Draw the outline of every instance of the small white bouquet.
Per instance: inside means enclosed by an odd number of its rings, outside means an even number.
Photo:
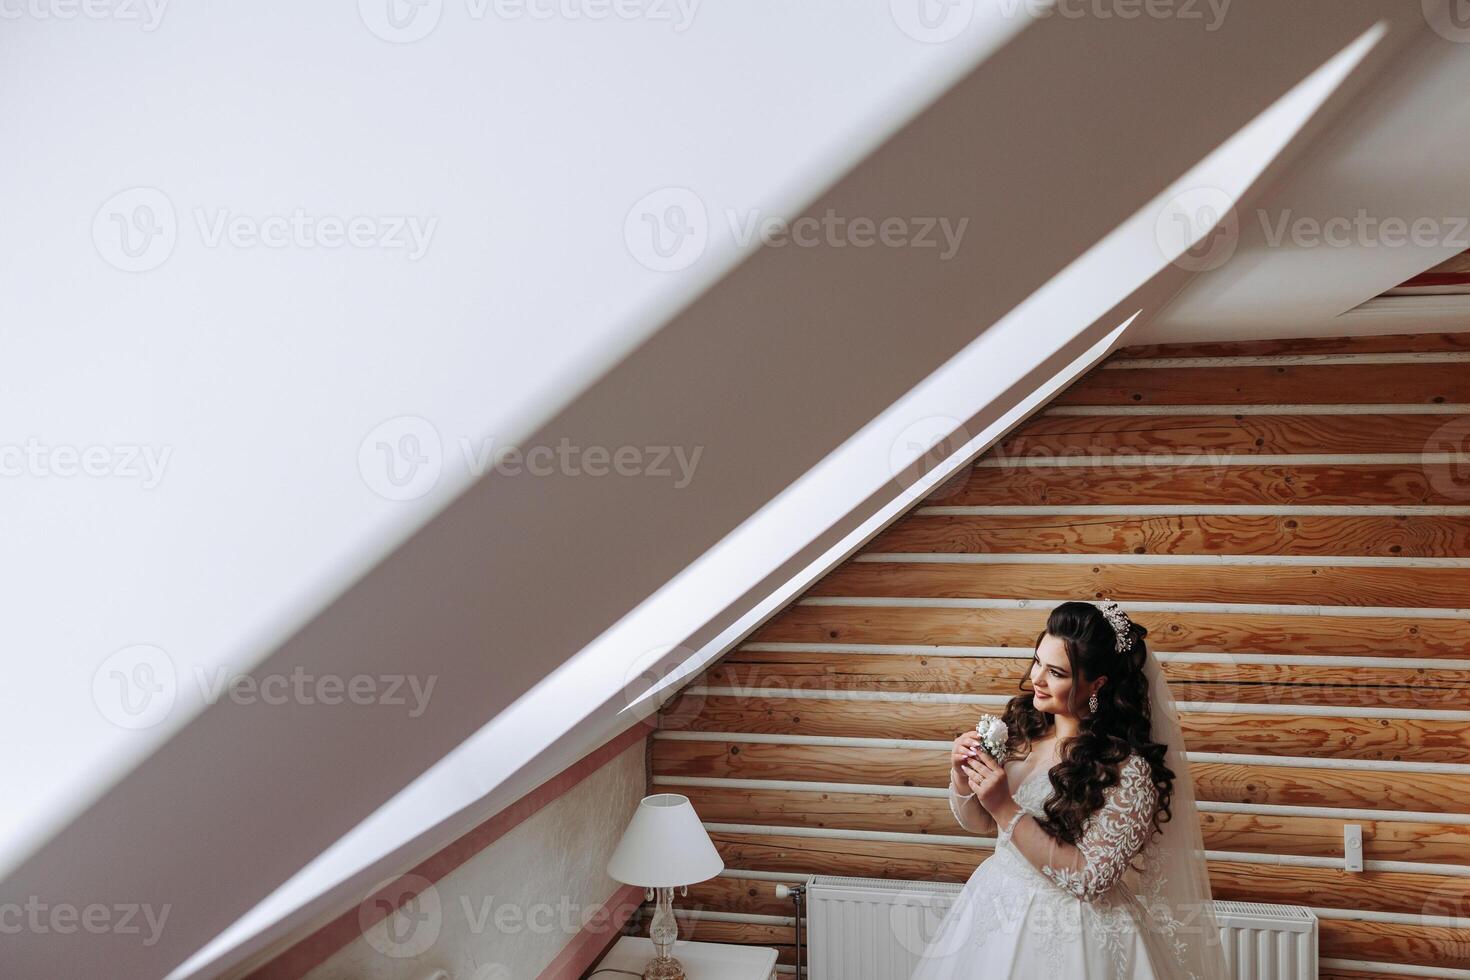
[[[1006,746],[1008,738],[1008,727],[1002,719],[987,713],[982,715],[975,729],[979,737],[982,748],[995,759],[997,763],[1003,764],[1005,760]]]

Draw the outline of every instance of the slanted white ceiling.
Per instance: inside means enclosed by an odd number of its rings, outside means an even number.
[[[1470,156],[1470,37],[1451,31],[1457,41],[1424,28],[1411,56],[1402,57],[1348,112],[1330,121],[1305,157],[1277,176],[1257,200],[1237,209],[1235,250],[1218,267],[1203,268],[1169,307],[1129,337],[1129,343],[1212,341],[1272,337],[1356,335],[1470,330],[1470,297],[1414,298],[1372,301],[1374,296],[1470,247],[1470,173],[1462,163]]]
[[[0,809],[0,874],[220,694],[221,683],[252,665],[471,483],[485,452],[520,440],[737,259],[742,250],[724,213],[777,215],[880,141],[1021,22],[979,12],[944,44],[907,35],[883,5],[665,2],[613,5],[646,17],[542,17],[554,4],[443,3],[431,33],[412,43],[390,43],[374,17],[392,3],[276,3],[132,5],[153,20],[7,16],[0,34],[0,125],[24,151],[0,158],[1,444],[0,575],[8,674],[0,690],[0,740],[28,747],[8,761]],[[625,223],[639,198],[667,186],[693,189],[706,203],[713,228],[703,255],[676,273],[646,268],[625,243]],[[173,711],[144,728],[119,727],[93,702],[93,678],[114,652],[144,643],[162,650],[178,683]],[[419,497],[385,500],[360,471],[359,453],[377,426],[404,415],[425,418],[441,439],[439,483]],[[113,231],[110,198],[136,186],[165,197],[174,212],[177,241],[165,262],[141,272],[114,267],[92,230]],[[252,245],[220,222],[252,227],[302,218],[382,218],[370,238],[406,242],[403,248],[314,244]],[[135,477],[10,476],[11,446],[24,453],[28,439],[43,447],[113,449]],[[389,223],[415,218],[419,239]]]

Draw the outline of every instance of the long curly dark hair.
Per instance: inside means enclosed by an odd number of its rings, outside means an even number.
[[[1081,837],[1088,818],[1105,804],[1105,790],[1119,782],[1119,765],[1136,751],[1148,762],[1159,797],[1159,809],[1153,819],[1155,833],[1162,833],[1161,824],[1173,817],[1169,808],[1175,773],[1165,765],[1167,744],[1152,741],[1149,685],[1143,669],[1148,654],[1144,641],[1148,628],[1129,620],[1133,647],[1122,654],[1116,650],[1117,633],[1098,607],[1090,602],[1067,601],[1051,611],[1044,632],[1037,636],[1034,648],[1049,634],[1064,641],[1073,679],[1068,705],[1069,713],[1082,715],[1079,687],[1105,674],[1108,680],[1097,691],[1098,711],[1080,719],[1078,734],[1064,745],[1058,763],[1048,771],[1054,792],[1044,807],[1045,819],[1038,822],[1050,834],[1074,846]],[[1034,739],[1045,736],[1054,727],[1051,715],[1034,707],[1034,692],[1027,689],[1031,667],[1019,683],[1023,694],[1009,699],[1002,717],[1008,728],[1007,757],[1029,754]]]

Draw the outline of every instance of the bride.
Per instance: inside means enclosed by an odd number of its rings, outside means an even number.
[[[954,816],[967,831],[997,838],[993,854],[979,865],[928,943],[910,980],[1005,980],[1046,976],[1052,980],[1224,980],[1228,977],[1211,896],[1194,793],[1175,702],[1157,662],[1143,642],[1147,629],[1132,622],[1116,603],[1064,602],[1051,612],[1029,668],[1034,692],[1010,699],[1002,716],[1008,730],[1002,765],[983,749],[974,730],[954,740],[949,795]]]

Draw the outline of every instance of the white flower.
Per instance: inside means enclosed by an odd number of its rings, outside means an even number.
[[[1004,763],[1008,731],[1006,723],[1001,719],[988,713],[982,715],[976,726],[976,731],[979,736],[982,747],[989,754],[999,763]]]

